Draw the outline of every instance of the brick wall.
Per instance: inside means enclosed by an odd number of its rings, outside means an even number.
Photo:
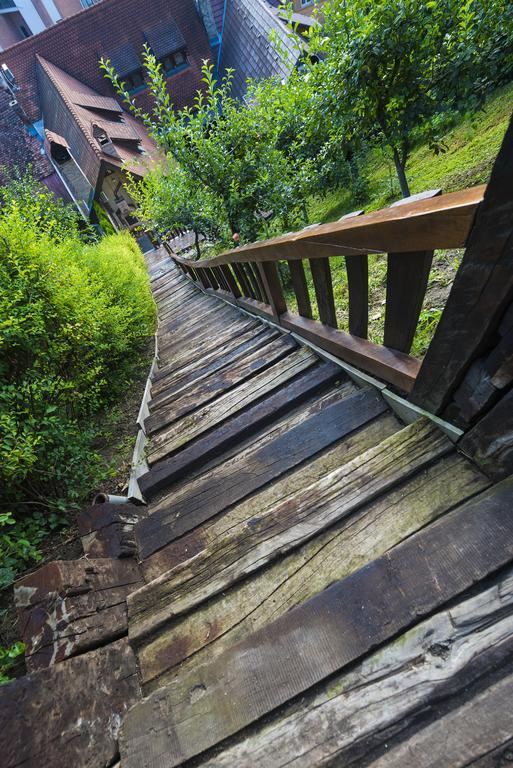
[[[5,62],[12,71],[21,90],[18,97],[31,121],[40,119],[40,112],[36,68],[36,54],[40,55],[104,95],[114,95],[111,87],[99,70],[98,61],[123,43],[131,42],[138,54],[145,44],[144,29],[149,28],[168,18],[174,18],[187,42],[189,67],[168,79],[168,87],[174,102],[178,107],[190,104],[197,89],[201,88],[201,64],[203,59],[210,58],[211,51],[204,27],[197,12],[194,0],[102,0],[104,1],[0,53],[0,62]],[[146,90],[136,96],[136,102],[145,109],[151,108],[151,99]]]

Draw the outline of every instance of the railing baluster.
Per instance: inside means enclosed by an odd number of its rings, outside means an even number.
[[[349,330],[350,334],[366,339],[368,336],[368,255],[356,254],[354,255],[349,255],[345,257],[348,285],[349,307]]]
[[[268,297],[274,318],[278,321],[281,315],[287,311],[287,307],[280,280],[276,263],[272,262],[258,262],[257,266],[263,286]]]
[[[229,286],[225,279],[223,271],[220,267],[214,267],[214,271],[219,288],[220,289],[229,292]]]
[[[312,311],[310,297],[303,264],[302,260],[288,260],[288,264],[290,271],[292,283],[298,306],[298,312],[301,317],[312,318]]]
[[[234,272],[236,276],[242,291],[243,295],[248,298],[252,298],[252,292],[244,269],[242,263],[234,263],[233,266]]]
[[[208,280],[212,289],[217,290],[219,287],[215,274],[214,270],[211,268],[207,268],[205,271]]]
[[[384,337],[384,345],[402,352],[409,353],[413,342],[428,282],[433,256],[433,251],[392,254],[388,256],[386,307]]]
[[[263,303],[270,304],[270,298],[267,293],[266,288],[262,280],[259,268],[257,263],[251,262],[250,265],[255,277],[257,289],[257,293],[259,294],[259,300]]]
[[[231,293],[235,298],[239,298],[241,296],[241,292],[229,265],[222,265],[220,268],[223,274],[225,281],[227,284]]]
[[[337,328],[337,323],[331,272],[328,257],[309,259],[313,280],[320,320],[324,324],[334,328]]]
[[[199,267],[197,271],[199,279],[199,280],[202,286],[206,289],[210,287],[207,277],[203,268],[199,269]]]
[[[261,301],[260,293],[257,281],[254,273],[250,263],[244,261],[241,265],[246,275],[247,281],[250,288],[250,298],[255,299],[253,300]]]

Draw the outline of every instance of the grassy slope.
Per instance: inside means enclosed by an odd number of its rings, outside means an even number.
[[[434,188],[449,192],[486,182],[513,109],[513,83],[494,93],[483,112],[460,121],[445,137],[448,150],[437,157],[425,146],[419,146],[412,154],[407,170],[412,193]],[[372,210],[386,206],[401,196],[391,161],[376,149],[368,158],[365,171],[369,184],[369,200],[362,205],[355,205],[348,193],[338,190],[321,199],[313,200],[310,207],[311,223],[332,221],[357,207]],[[437,252],[412,354],[421,356],[427,348],[449,291],[461,254],[453,252]],[[385,303],[386,260],[383,256],[369,258],[370,286],[369,337],[378,344],[382,339]],[[339,327],[346,331],[348,302],[345,266],[342,258],[332,258],[331,262],[336,298]],[[294,299],[291,291],[287,297],[293,307]],[[313,291],[310,274],[307,275],[313,299]]]

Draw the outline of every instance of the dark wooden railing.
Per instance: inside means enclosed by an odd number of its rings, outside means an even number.
[[[352,214],[335,223],[309,227],[301,231],[240,247],[213,258],[194,262],[172,254],[176,263],[185,274],[204,289],[292,331],[322,349],[407,392],[411,391],[420,367],[420,361],[409,355],[426,291],[434,250],[464,247],[476,210],[483,197],[485,187],[481,186],[460,192],[409,201],[366,215]],[[386,300],[383,345],[375,344],[367,339],[369,309],[368,254],[387,254]],[[348,329],[337,328],[336,301],[330,265],[332,256],[345,256],[349,301]],[[280,261],[287,262],[297,305],[297,314],[291,311],[286,301],[278,267]],[[305,261],[310,266],[319,320],[313,320],[312,302],[305,273]]]

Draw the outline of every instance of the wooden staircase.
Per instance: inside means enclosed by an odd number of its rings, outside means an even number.
[[[0,689],[0,753],[6,768],[82,767],[165,768],[182,765],[213,768],[347,766],[503,766],[513,753],[513,410],[510,405],[513,388],[513,198],[504,180],[513,168],[513,134],[510,128],[487,190],[461,195],[456,206],[439,196],[318,230],[231,252],[218,263],[189,264],[162,249],[146,256],[159,316],[158,355],[145,422],[147,468],[138,481],[147,505],[97,503],[79,517],[85,557],[76,561],[52,563],[17,583],[16,596],[30,675]],[[397,333],[399,255],[409,259],[408,280],[416,288],[406,302],[407,325],[399,351],[311,319],[298,254],[317,263],[312,272],[325,321],[330,317],[329,258],[312,256],[310,239],[359,249],[370,232],[390,241],[388,334]],[[435,339],[423,366],[408,355],[429,252],[439,236],[468,239],[468,249]],[[301,317],[292,318],[275,277],[286,246]],[[361,268],[348,253],[352,284],[360,286],[352,316],[363,333]],[[428,216],[421,245],[411,244],[420,219]],[[449,348],[450,323],[459,322],[458,348]],[[462,308],[471,287],[467,332]],[[438,418],[453,418],[460,430]]]

